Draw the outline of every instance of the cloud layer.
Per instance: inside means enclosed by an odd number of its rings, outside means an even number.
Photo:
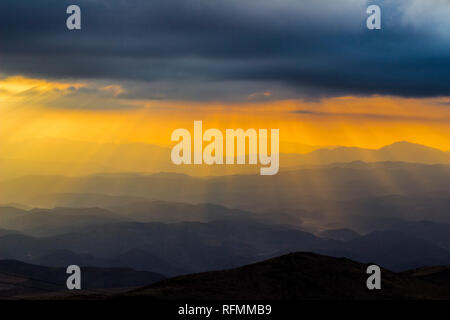
[[[351,0],[245,0],[82,0],[72,1],[50,0],[3,0],[0,4],[0,70],[3,74],[55,79],[80,79],[108,81],[119,84],[126,90],[118,97],[144,99],[211,100],[259,100],[294,98],[314,99],[329,96],[382,94],[411,97],[449,96],[450,89],[450,0],[393,0],[377,1]],[[382,31],[370,31],[366,29],[366,8],[371,2],[382,7]],[[65,25],[66,9],[69,4],[78,4],[82,11],[82,31],[68,31]]]

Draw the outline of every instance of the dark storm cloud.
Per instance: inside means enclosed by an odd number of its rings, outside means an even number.
[[[323,0],[133,0],[74,0],[70,1],[52,0],[31,1],[19,0],[3,0],[0,4],[0,72],[7,74],[22,74],[27,76],[64,79],[105,79],[122,84],[127,91],[120,97],[129,98],[190,99],[194,100],[237,99],[319,98],[325,96],[385,94],[418,97],[450,95],[450,42],[448,17],[450,2],[440,0],[423,0],[371,1],[382,6],[382,31],[368,31],[365,26],[367,2],[362,0],[327,1]],[[65,26],[66,9],[69,4],[78,4],[82,10],[82,31],[68,31]],[[268,90],[272,95],[263,95]]]

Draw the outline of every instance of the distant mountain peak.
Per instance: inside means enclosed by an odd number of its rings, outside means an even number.
[[[426,150],[432,150],[442,152],[444,151],[439,150],[439,149],[420,144],[407,141],[399,141],[385,146],[379,149],[380,150],[392,149],[399,148],[417,149]]]

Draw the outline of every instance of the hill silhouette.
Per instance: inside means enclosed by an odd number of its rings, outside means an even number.
[[[450,267],[436,266],[414,269],[398,273],[382,268],[381,275],[381,290],[368,290],[366,286],[367,275],[366,270],[371,263],[361,263],[345,258],[338,258],[306,252],[296,252],[234,269],[191,274],[165,279],[160,275],[147,272],[139,272],[129,269],[99,268],[83,268],[84,290],[71,294],[65,288],[65,270],[61,268],[51,268],[27,264],[16,261],[0,261],[0,300],[24,296],[30,299],[126,299],[189,300],[341,300],[418,299],[450,300]],[[134,286],[138,288],[127,289]]]
[[[366,286],[367,275],[366,270],[368,265],[359,263],[345,258],[336,258],[310,253],[293,253],[265,261],[235,269],[188,275],[164,280],[149,286],[134,290],[118,296],[181,300],[185,299],[196,300],[269,300],[330,299],[350,300],[357,299],[450,299],[450,288],[448,284],[448,268],[426,268],[419,271],[396,273],[382,268],[382,290],[368,290]]]
[[[14,260],[0,260],[0,298],[27,295],[38,295],[47,294],[50,292],[63,292],[62,296],[70,296],[66,286],[67,275],[66,268],[55,268],[25,263]],[[81,267],[82,271],[81,284],[82,289],[92,293],[99,293],[98,289],[105,289],[130,287],[138,287],[147,284],[159,281],[165,278],[163,275],[157,273],[144,271],[138,271],[128,268],[111,268]]]

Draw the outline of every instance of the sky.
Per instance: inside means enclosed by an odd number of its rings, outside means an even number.
[[[101,143],[147,143],[170,146],[170,133],[177,128],[192,128],[194,120],[202,120],[205,128],[280,128],[281,152],[301,152],[305,146],[352,146],[376,148],[398,141],[410,141],[450,151],[450,0],[386,0],[382,1],[346,0],[327,1],[323,0],[75,0],[1,0],[0,8],[0,141],[12,145],[31,140],[64,139]],[[82,30],[70,31],[66,29],[66,7],[75,3],[81,7]],[[366,8],[371,4],[380,5],[382,12],[382,30],[366,29]]]

